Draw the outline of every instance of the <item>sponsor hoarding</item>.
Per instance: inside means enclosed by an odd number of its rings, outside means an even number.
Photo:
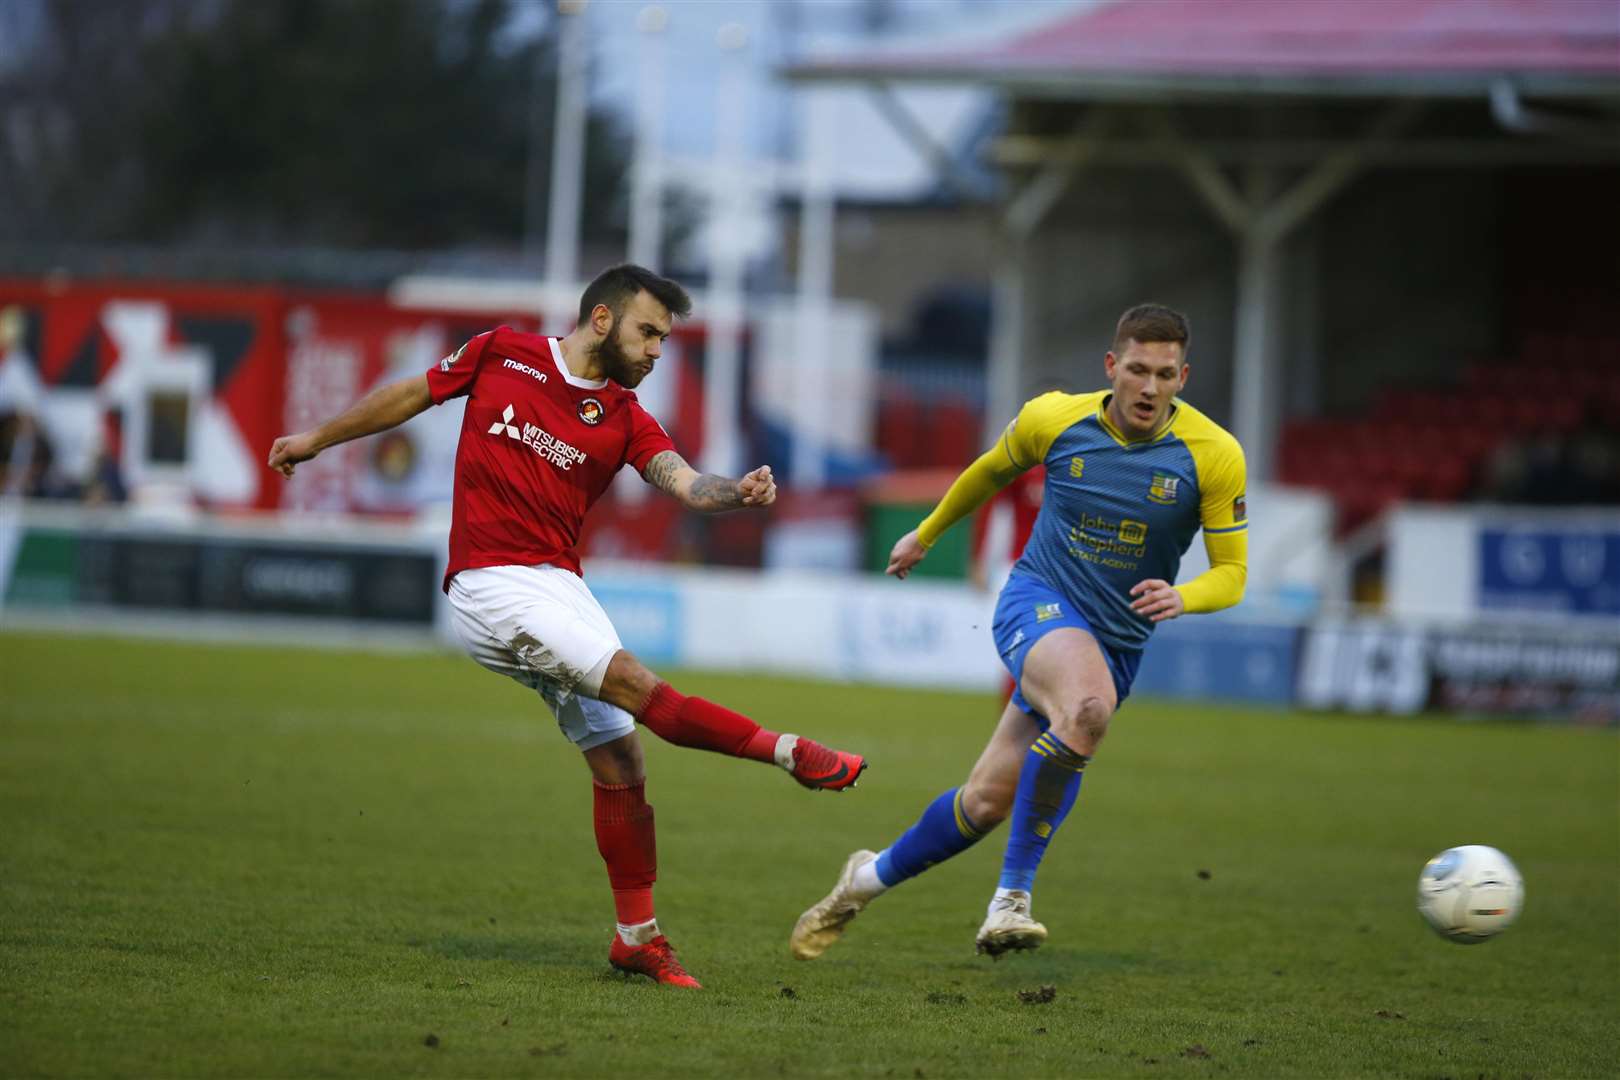
[[[1524,611],[1574,615],[1620,617],[1620,514],[1610,523],[1571,524],[1549,527],[1483,528],[1479,534],[1480,558],[1479,602],[1483,610]]]
[[[75,607],[195,611],[257,615],[307,615],[401,624],[432,625],[438,588],[438,560],[434,555],[413,547],[257,540],[196,535],[41,528],[23,532],[4,601],[9,605],[55,608]]]
[[[1424,627],[1366,621],[1317,624],[1307,634],[1298,684],[1298,701],[1307,707],[1407,714],[1428,710],[1461,713],[1554,716],[1601,724],[1620,723],[1620,633],[1600,634],[1578,628],[1542,626]]]

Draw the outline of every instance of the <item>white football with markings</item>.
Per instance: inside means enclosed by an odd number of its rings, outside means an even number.
[[[1487,940],[1509,927],[1522,911],[1524,899],[1523,879],[1514,864],[1502,851],[1486,845],[1467,845],[1444,850],[1425,865],[1419,879],[1417,905],[1425,921],[1444,938],[1460,944],[1476,944]]]

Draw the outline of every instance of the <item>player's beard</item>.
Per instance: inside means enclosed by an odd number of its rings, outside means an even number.
[[[644,370],[638,367],[618,341],[619,325],[617,319],[604,339],[595,349],[597,362],[605,377],[629,390],[635,388],[650,371],[650,367]]]

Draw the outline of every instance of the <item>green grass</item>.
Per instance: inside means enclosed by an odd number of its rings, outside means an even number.
[[[1135,701],[1121,714],[1043,871],[1035,910],[1053,932],[1046,949],[992,963],[971,950],[999,860],[1000,836],[880,900],[825,959],[805,965],[788,957],[785,937],[799,911],[826,891],[849,849],[886,844],[934,794],[961,779],[997,712],[989,697],[689,674],[676,683],[785,727],[865,750],[875,765],[859,790],[841,798],[802,792],[777,771],[646,741],[661,853],[659,917],[706,991],[683,994],[612,976],[605,962],[613,911],[591,834],[588,776],[535,698],[456,655],[381,656],[0,633],[0,1075],[686,1075],[1600,1077],[1620,1069],[1620,770],[1612,731],[1315,716]],[[1501,939],[1473,948],[1443,943],[1421,924],[1412,906],[1418,868],[1438,849],[1478,841],[1508,850],[1528,881],[1525,917]],[[1016,993],[1055,986],[1051,1004],[1021,1004]]]

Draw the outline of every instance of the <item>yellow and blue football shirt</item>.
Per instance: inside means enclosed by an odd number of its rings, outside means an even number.
[[[998,447],[1019,472],[1044,462],[1046,469],[1045,497],[1030,540],[1012,572],[1036,577],[1072,599],[1102,642],[1115,648],[1142,649],[1155,625],[1132,610],[1130,588],[1147,578],[1175,581],[1182,556],[1202,528],[1213,568],[1195,581],[1179,586],[1188,612],[1217,610],[1240,600],[1246,575],[1246,468],[1241,448],[1234,437],[1195,408],[1177,399],[1166,425],[1152,437],[1130,441],[1111,423],[1106,412],[1109,390],[1083,394],[1047,393],[1028,402],[1004,432]]]

